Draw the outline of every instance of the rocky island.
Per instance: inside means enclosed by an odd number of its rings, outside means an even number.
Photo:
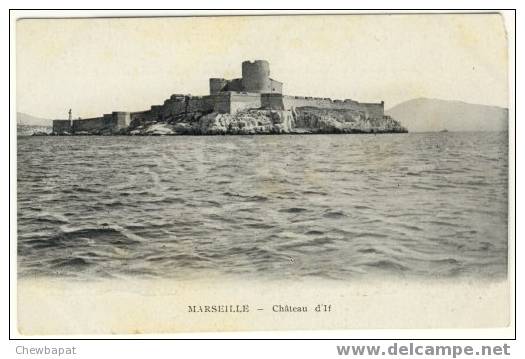
[[[346,133],[398,133],[409,132],[400,123],[384,113],[384,102],[374,103],[363,103],[348,99],[344,100],[334,100],[327,98],[282,95],[283,83],[270,78],[269,62],[262,60],[242,62],[242,77],[230,80],[219,78],[209,78],[210,94],[205,96],[197,96],[174,94],[161,105],[154,105],[148,110],[137,112],[127,112],[119,111],[94,118],[72,120],[70,110],[68,119],[53,121],[52,135],[227,135]]]

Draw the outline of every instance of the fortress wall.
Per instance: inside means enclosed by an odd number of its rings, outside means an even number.
[[[187,102],[186,111],[189,112],[210,112],[214,109],[213,105],[209,100],[209,99],[203,96],[199,96],[197,97],[187,97]]]
[[[162,119],[163,105],[152,105],[150,109],[151,118],[155,120],[158,120]]]
[[[220,113],[234,113],[240,110],[246,109],[257,108],[261,108],[261,95],[256,93],[228,92],[224,92],[216,95],[208,96],[204,98],[207,109],[211,108],[212,111]]]
[[[354,106],[355,106],[356,109],[359,105],[359,103],[360,102],[356,101],[350,99],[346,99],[343,101],[345,105]]]
[[[210,78],[209,80],[210,94],[211,95],[219,93],[220,91],[224,91],[228,85],[229,81],[223,78]]]
[[[143,111],[130,113],[130,122],[132,122],[135,120],[151,120],[152,118],[151,111],[147,110]]]
[[[365,113],[367,117],[383,118],[384,114],[384,103],[361,103],[349,99],[343,100],[332,100],[328,98],[305,97],[297,96],[283,96],[283,103],[284,109],[290,109],[293,107],[316,107],[326,109],[333,109],[344,110],[361,111]]]
[[[171,98],[165,101],[161,112],[164,118],[165,117],[166,117],[180,114],[185,112],[186,110],[186,106],[185,97],[178,97],[174,98]]]
[[[293,108],[304,107],[313,107],[325,109],[347,110],[364,112],[367,117],[382,118],[384,115],[384,103],[360,103],[356,101],[348,99],[344,100],[332,100],[329,98],[307,97],[299,96],[289,96],[277,94],[261,94],[261,107],[279,110],[289,110]]]
[[[213,104],[213,111],[219,113],[228,113],[230,112],[231,104],[231,100],[230,95],[227,91],[226,93],[222,93],[214,96],[209,96],[208,101]]]
[[[171,96],[169,99],[165,100],[163,105],[152,105],[150,110],[131,113],[130,116],[130,120],[140,119],[150,121],[158,121],[163,120],[169,117],[189,112],[210,112],[214,110],[215,100],[217,97],[228,96],[221,94],[205,96],[198,96],[182,95],[176,94]],[[228,110],[229,108],[229,101],[228,103]]]
[[[331,100],[329,99],[309,97],[295,96],[283,96],[283,104],[285,109],[290,109],[293,107],[309,107],[330,108],[335,108]]]
[[[384,115],[384,102],[380,102],[382,103],[359,103],[359,106],[361,110],[367,114],[367,117],[382,118]]]
[[[56,133],[62,133],[66,132],[70,133],[71,131],[71,125],[70,120],[53,120],[53,132]]]
[[[237,92],[244,91],[244,90],[241,77],[236,79],[229,80],[227,85],[224,90],[225,91],[239,91]]]
[[[292,108],[301,107],[335,108],[350,108],[355,106],[347,104],[341,101],[337,102],[332,102],[332,100],[328,98],[321,98],[297,96],[289,96],[278,94],[262,94],[262,107],[280,110],[288,110]]]
[[[104,117],[89,118],[85,119],[73,120],[73,125],[72,127],[74,132],[87,131],[100,130],[106,127],[106,122],[110,122],[112,119],[111,115],[104,115]]]
[[[282,94],[283,83],[272,79],[270,79],[270,81],[271,93],[275,93]]]
[[[203,102],[204,106],[202,110],[204,112],[210,112],[215,111],[215,103],[216,99],[221,97],[221,94],[205,96],[204,95]]]
[[[73,132],[79,132],[86,131],[86,132],[102,130],[117,130],[122,129],[128,127],[131,119],[130,112],[114,112],[110,114],[105,114],[101,117],[73,120],[72,128]]]
[[[262,108],[266,108],[278,110],[283,110],[285,109],[283,101],[283,96],[280,94],[262,94],[261,97],[261,106]]]
[[[130,113],[128,112],[117,111],[112,113],[114,129],[120,130],[121,129],[126,128],[129,126],[131,118],[130,117]]]
[[[261,106],[261,95],[257,93],[238,93],[230,92],[230,113],[234,113],[241,110],[247,109],[260,108]]]

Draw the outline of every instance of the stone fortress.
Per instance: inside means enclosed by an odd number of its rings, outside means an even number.
[[[279,112],[280,116],[291,114],[296,118],[298,109],[317,109],[337,112],[340,118],[341,113],[346,115],[351,114],[363,121],[375,119],[389,119],[384,114],[384,102],[374,103],[361,103],[350,99],[342,100],[334,100],[327,98],[283,95],[283,83],[270,78],[270,67],[268,61],[262,60],[242,62],[242,77],[230,80],[221,78],[209,78],[209,95],[199,96],[176,94],[165,100],[162,105],[154,105],[148,110],[137,112],[115,112],[94,118],[72,120],[70,112],[68,120],[53,120],[53,134],[124,134],[128,128],[136,128],[144,124],[153,123],[174,123],[176,118],[180,122],[196,121],[195,114],[202,116],[212,113],[216,114],[233,115],[248,111],[257,110],[266,113],[273,111]],[[380,131],[378,132],[407,132],[405,131]],[[286,128],[294,127],[293,123]],[[237,131],[240,135],[246,133]],[[193,117],[187,118],[190,113]]]

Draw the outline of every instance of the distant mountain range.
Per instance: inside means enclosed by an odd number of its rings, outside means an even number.
[[[50,133],[52,125],[52,120],[36,117],[28,114],[17,112],[17,136],[30,136],[35,133],[41,132]]]
[[[411,132],[441,131],[445,129],[449,131],[506,131],[508,128],[508,109],[500,107],[466,103],[464,102],[443,100],[424,98],[418,98],[401,103],[386,111],[386,114],[391,116],[398,121]]]
[[[19,112],[17,112],[17,125],[32,126],[52,126],[52,120],[50,119],[46,119],[33,116],[25,113]]]

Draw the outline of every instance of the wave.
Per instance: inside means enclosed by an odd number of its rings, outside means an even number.
[[[243,195],[238,193],[228,192],[224,192],[223,195],[230,197],[236,197],[244,199],[247,201],[263,202],[268,200],[268,197],[259,195]]]
[[[365,263],[364,265],[368,267],[371,267],[383,270],[395,271],[400,272],[404,272],[409,270],[409,267],[394,261],[384,259],[386,260],[381,260]]]
[[[290,213],[300,213],[308,211],[308,209],[299,207],[289,207],[291,208],[280,209],[279,212]]]
[[[342,211],[340,210],[329,210],[324,213],[323,212],[323,217],[328,218],[340,218],[348,216]]]
[[[91,262],[79,257],[74,258],[62,259],[55,260],[51,262],[51,266],[54,268],[74,267],[75,268],[91,266],[95,264]]]
[[[36,249],[70,247],[74,247],[80,245],[93,245],[95,241],[100,244],[106,244],[120,246],[136,244],[138,241],[129,238],[118,230],[111,228],[83,228],[85,229],[80,229],[64,231],[48,238],[44,239],[39,239],[27,240],[23,243],[30,245]]]

